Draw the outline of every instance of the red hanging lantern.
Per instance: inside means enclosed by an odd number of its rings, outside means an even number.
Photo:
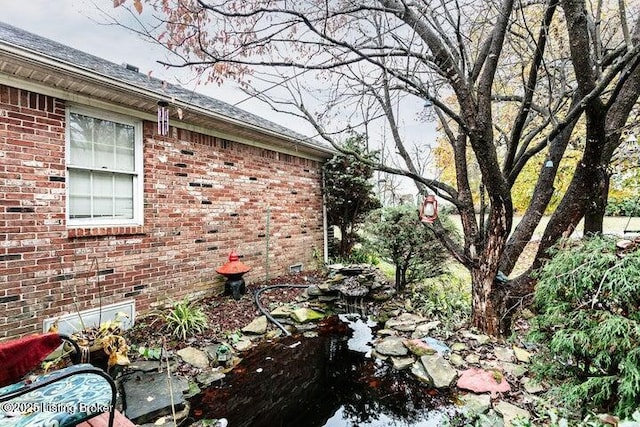
[[[427,195],[424,200],[420,212],[420,220],[425,223],[432,223],[438,218],[437,201],[435,195]]]
[[[168,110],[169,102],[161,100],[157,102],[158,107],[157,124],[158,124],[157,133],[162,136],[167,136],[169,132],[169,108]]]

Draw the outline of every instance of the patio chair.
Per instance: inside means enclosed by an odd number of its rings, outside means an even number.
[[[113,427],[116,399],[116,388],[114,382],[106,372],[89,364],[76,364],[28,379],[20,379],[37,367],[47,356],[60,347],[63,342],[71,344],[73,351],[70,356],[72,363],[79,363],[81,355],[79,346],[69,337],[55,333],[48,333],[0,343],[0,427],[70,427],[107,412],[109,413],[109,427]]]

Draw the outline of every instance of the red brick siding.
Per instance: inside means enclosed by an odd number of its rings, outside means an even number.
[[[270,216],[269,249],[269,276],[285,273],[290,265],[302,262],[307,270],[314,265],[313,252],[322,248],[322,203],[318,162],[178,129],[171,128],[172,137],[156,137],[156,123],[144,123],[144,225],[140,227],[110,227],[67,229],[65,222],[65,103],[54,98],[0,85],[0,264],[0,338],[41,331],[43,319],[90,308],[98,307],[100,293],[104,305],[135,297],[137,310],[141,313],[155,305],[219,288],[221,281],[214,269],[226,261],[230,250],[235,249],[252,269],[245,277],[249,286],[258,286],[265,277],[267,212]]]

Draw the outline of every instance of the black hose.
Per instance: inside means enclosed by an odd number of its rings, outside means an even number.
[[[259,298],[260,294],[264,291],[277,288],[307,288],[312,285],[298,285],[285,284],[281,285],[275,285],[267,286],[258,290],[255,294],[255,302],[259,310],[273,323],[280,329],[284,332],[286,336],[290,336],[291,334],[285,327],[266,310],[264,308],[260,303]]]

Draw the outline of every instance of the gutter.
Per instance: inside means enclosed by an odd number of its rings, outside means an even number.
[[[65,60],[46,55],[34,50],[10,43],[4,40],[0,40],[0,49],[8,54],[28,61],[38,65],[47,67],[55,71],[81,76],[102,86],[116,88],[139,96],[155,103],[159,99],[170,97],[166,93],[142,88],[104,74],[99,73],[91,69],[73,64]],[[214,112],[178,99],[172,98],[171,103],[176,106],[205,117],[211,118],[287,141],[294,144],[325,154],[329,157],[336,152],[332,149],[300,140],[273,130],[232,118],[226,115]],[[157,81],[161,84],[160,80],[149,78]]]

